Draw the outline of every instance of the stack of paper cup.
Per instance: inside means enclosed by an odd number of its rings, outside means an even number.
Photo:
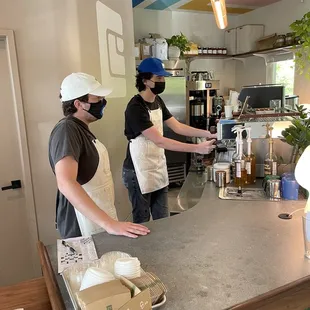
[[[95,267],[91,267],[87,269],[85,274],[82,280],[80,290],[83,290],[93,286],[108,282],[115,280],[115,279],[114,275],[107,271],[103,269]]]
[[[232,118],[233,114],[232,115],[233,110],[233,106],[231,105],[225,105],[224,110],[225,108],[225,118],[227,119]]]
[[[118,277],[122,276],[128,279],[132,279],[135,278],[140,277],[141,273],[140,261],[135,257],[130,257],[126,258],[120,258],[115,261],[114,270],[115,276]]]
[[[239,108],[239,103],[238,101],[239,93],[235,91],[230,91],[229,104],[226,103],[226,107],[227,105],[231,105],[232,107],[232,112],[238,112]]]

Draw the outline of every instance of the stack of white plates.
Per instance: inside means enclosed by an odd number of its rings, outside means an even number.
[[[140,261],[135,257],[129,257],[127,258],[120,258],[115,261],[114,269],[114,273],[116,277],[118,277],[122,276],[128,279],[131,279],[135,278],[140,277],[141,273]]]
[[[86,271],[84,276],[82,280],[80,290],[83,290],[93,286],[108,282],[115,280],[115,279],[114,275],[107,271],[103,269],[95,267],[91,267],[86,270]]]

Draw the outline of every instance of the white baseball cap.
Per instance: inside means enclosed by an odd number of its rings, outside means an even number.
[[[96,96],[104,97],[110,94],[113,90],[104,87],[96,80],[94,76],[89,75],[85,73],[77,72],[79,73],[73,73],[67,76],[63,81],[61,85],[61,91],[60,89],[61,97],[61,101],[67,101],[75,99],[83,96],[89,94]]]

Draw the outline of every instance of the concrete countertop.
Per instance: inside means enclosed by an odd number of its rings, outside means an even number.
[[[163,309],[175,310],[190,309],[224,309],[291,282],[310,274],[310,261],[304,258],[304,254],[301,212],[296,213],[291,220],[286,221],[278,218],[278,214],[285,212],[291,212],[304,206],[305,202],[244,202],[229,200],[220,200],[213,183],[206,183],[203,193],[199,202],[196,206],[178,215],[166,219],[150,222],[146,225],[151,229],[151,234],[134,240],[122,237],[111,236],[105,233],[95,235],[94,239],[99,257],[106,252],[116,250],[126,252],[139,258],[144,270],[156,273],[168,287],[167,302]],[[61,277],[57,278],[68,310],[73,309]],[[48,247],[49,254],[55,271],[57,270],[56,245]],[[190,174],[191,184],[195,185],[195,174]]]

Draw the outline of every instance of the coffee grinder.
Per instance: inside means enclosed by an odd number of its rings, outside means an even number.
[[[220,82],[216,80],[200,80],[198,81],[187,81],[186,86],[187,91],[188,113],[187,112],[188,117],[187,121],[190,126],[201,129],[205,129],[210,130],[210,126],[215,126],[215,121],[211,121],[214,119],[214,112],[213,101],[213,97],[216,97]]]
[[[208,130],[213,129],[210,127],[216,128],[216,115],[218,114],[214,113],[213,101],[214,103],[213,97],[216,97],[219,87],[220,83],[216,80],[197,80],[193,81],[186,81],[187,101],[187,123],[191,126],[199,129]],[[212,159],[208,157],[214,157],[214,154],[206,155],[192,154],[191,165],[191,169],[200,172],[204,171],[204,159],[210,160]],[[192,141],[194,143],[198,141]]]

